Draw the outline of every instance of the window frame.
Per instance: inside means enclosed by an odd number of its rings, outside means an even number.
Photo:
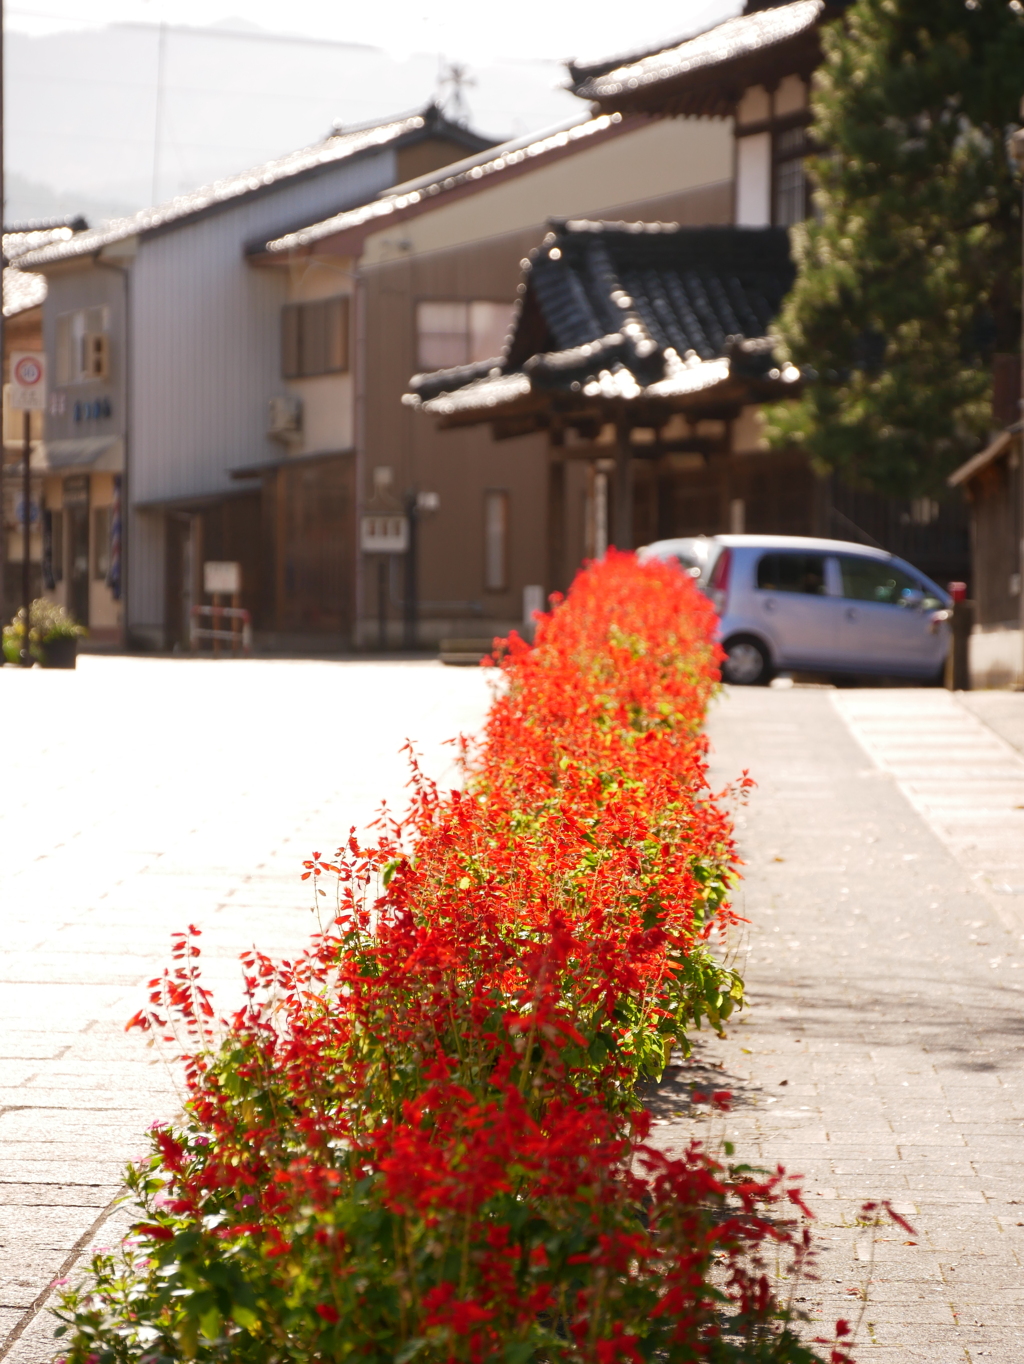
[[[829,571],[829,555],[828,551],[764,549],[760,554],[755,565],[754,580],[755,591],[791,596],[820,598],[832,596]],[[788,587],[762,585],[761,580],[762,565],[772,558],[779,560],[816,559],[821,561],[821,591],[809,592],[802,590],[794,590]]]
[[[917,609],[934,610],[942,606],[942,601],[934,596],[920,575],[896,565],[890,565],[887,561],[877,560],[870,556],[847,553],[836,553],[834,557],[836,562],[838,591],[843,601],[856,603],[862,606],[874,606],[892,608],[899,610]],[[875,565],[881,569],[888,569],[893,576],[898,575],[914,585],[914,589],[921,593],[922,600],[913,607],[900,600],[884,600],[868,597],[856,597],[847,595],[843,575],[843,561]]]
[[[485,297],[461,298],[431,296],[415,298],[414,302],[413,325],[417,371],[427,373],[459,368],[465,365],[481,363],[486,360],[499,358],[500,351],[474,356],[474,341],[477,335],[485,335],[485,328],[478,333],[474,326],[473,314],[475,308],[485,307],[499,309],[507,316],[505,338],[512,326],[515,301]],[[425,332],[421,323],[422,309],[436,305],[459,308],[463,316],[463,330],[459,332]],[[464,342],[463,353],[465,358],[450,364],[437,364],[425,357],[423,343],[428,336],[461,337]]]
[[[59,388],[106,381],[108,375],[91,375],[85,362],[86,338],[92,335],[110,336],[110,306],[104,303],[91,305],[58,314],[55,320],[55,370],[54,387]]]
[[[289,301],[282,306],[280,322],[280,366],[282,379],[292,381],[348,373],[351,366],[351,347],[350,343],[351,309],[350,295],[342,293],[323,298]],[[335,328],[332,332],[331,313],[336,313]]]
[[[812,150],[808,134],[809,117],[802,111],[775,123],[772,128],[771,177],[771,221],[774,226],[791,226],[807,220],[812,211],[810,182],[806,169],[806,160]],[[802,216],[784,220],[780,212],[780,174],[785,167],[799,166],[802,192]],[[785,140],[795,133],[800,133],[799,149],[789,149],[784,147]]]

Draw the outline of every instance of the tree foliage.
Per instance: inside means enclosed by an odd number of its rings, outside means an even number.
[[[1024,82],[1024,7],[1016,0],[858,0],[822,32],[824,60],[814,80],[812,133],[820,151],[809,166],[815,183],[816,218],[792,230],[798,278],[778,324],[789,358],[816,374],[799,401],[768,410],[768,435],[773,444],[801,444],[821,469],[834,469],[853,482],[903,496],[939,491],[951,469],[972,453],[991,424],[992,354],[1020,348],[1020,182],[1006,142],[1016,126]]]

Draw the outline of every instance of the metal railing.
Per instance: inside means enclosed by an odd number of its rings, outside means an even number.
[[[214,654],[219,654],[221,641],[230,643],[234,652],[240,649],[248,655],[252,650],[252,629],[250,612],[244,608],[215,605],[192,605],[190,615],[190,644],[193,651],[198,651],[200,640],[211,640]],[[202,617],[212,618],[213,628],[200,626],[197,622]],[[232,623],[228,629],[220,628],[223,618]],[[241,622],[241,630],[236,629],[235,622]]]

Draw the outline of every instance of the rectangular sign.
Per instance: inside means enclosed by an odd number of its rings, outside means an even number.
[[[11,408],[20,411],[43,411],[45,407],[46,387],[46,363],[44,353],[16,351],[11,354],[9,398]]]
[[[361,526],[361,548],[364,553],[385,553],[400,554],[408,551],[409,539],[409,526],[407,517],[399,515],[367,515],[362,517]]]
[[[203,567],[204,592],[211,595],[224,594],[234,595],[241,592],[241,566],[239,562],[231,561],[205,561]]]

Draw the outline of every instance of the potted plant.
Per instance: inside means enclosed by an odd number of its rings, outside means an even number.
[[[77,623],[66,609],[44,598],[38,598],[31,603],[29,618],[29,653],[44,668],[75,669],[77,659],[78,639],[87,633],[86,629]],[[23,607],[3,631],[3,650],[6,661],[20,663],[25,633],[25,612]]]

